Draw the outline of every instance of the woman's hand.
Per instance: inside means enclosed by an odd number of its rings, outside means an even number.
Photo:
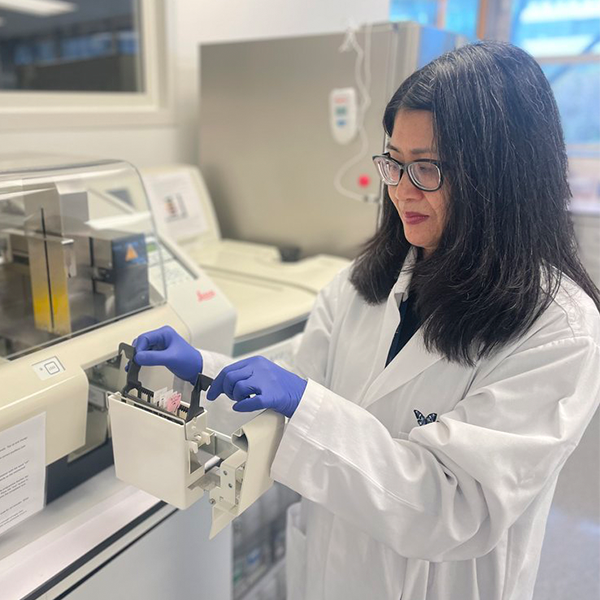
[[[203,360],[199,351],[193,347],[186,341],[170,326],[165,326],[158,329],[141,334],[133,341],[133,345],[136,349],[135,362],[142,366],[155,366],[159,365],[167,367],[173,374],[182,379],[194,384],[203,367]]]
[[[300,401],[307,385],[307,381],[279,366],[263,357],[258,356],[245,359],[227,366],[216,377],[207,392],[207,400],[213,400],[223,393],[236,402],[233,406],[234,411],[247,412],[265,409],[271,409],[288,417],[292,416]]]

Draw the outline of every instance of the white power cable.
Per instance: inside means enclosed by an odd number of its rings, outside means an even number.
[[[357,116],[358,131],[361,144],[358,153],[341,166],[334,178],[334,187],[341,194],[352,199],[364,202],[377,201],[377,195],[359,194],[344,187],[342,179],[349,169],[363,159],[368,154],[369,142],[364,122],[366,113],[371,103],[369,91],[371,83],[371,67],[370,63],[372,24],[365,25],[365,49],[362,49],[356,38],[357,29],[353,27],[348,28],[343,42],[339,49],[340,53],[355,50],[356,54],[355,69],[355,80],[361,100]]]

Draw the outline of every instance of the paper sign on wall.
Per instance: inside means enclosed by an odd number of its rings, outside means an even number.
[[[9,529],[43,508],[44,502],[45,478],[45,412],[0,433],[0,536]]]

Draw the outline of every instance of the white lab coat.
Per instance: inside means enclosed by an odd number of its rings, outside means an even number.
[[[287,563],[288,600],[526,600],[532,597],[547,516],[560,469],[580,439],[600,400],[600,316],[590,298],[566,279],[555,301],[521,339],[472,367],[460,366],[425,350],[420,330],[385,369],[386,357],[399,320],[398,306],[408,287],[411,277],[405,266],[384,305],[368,306],[348,281],[349,269],[343,271],[318,297],[296,358],[296,369],[310,380],[298,408],[288,424],[271,469],[272,477],[303,495],[302,505],[293,505],[288,516]],[[412,409],[439,415],[437,421],[423,426],[418,425]],[[215,374],[221,366],[218,360],[206,357],[206,368]],[[412,252],[405,265],[415,260]]]

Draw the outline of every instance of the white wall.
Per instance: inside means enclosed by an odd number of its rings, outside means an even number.
[[[90,128],[53,129],[51,116],[47,125],[39,130],[0,130],[0,151],[4,153],[32,151],[126,159],[140,167],[172,162],[197,163],[198,99],[198,45],[202,42],[214,42],[327,32],[343,30],[349,23],[379,22],[387,19],[389,0],[166,0],[167,8],[168,47],[173,56],[174,71],[171,75],[175,89],[174,120],[169,124],[111,129]]]
[[[379,22],[387,20],[389,12],[389,0],[221,0],[217,1],[203,0],[178,0],[179,5],[191,6],[196,4],[197,22],[189,24],[198,30],[200,40],[208,42],[230,41],[305,34],[315,34],[333,32],[343,30],[350,24],[358,25],[370,22]]]

